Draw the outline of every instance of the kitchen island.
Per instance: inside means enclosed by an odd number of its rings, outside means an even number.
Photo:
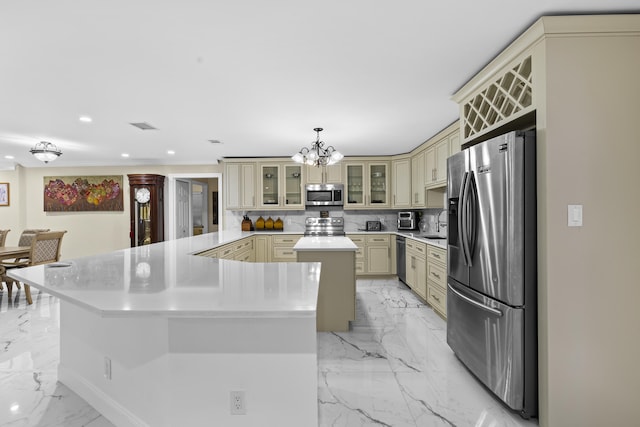
[[[320,277],[317,311],[317,330],[325,332],[344,332],[349,330],[349,322],[355,320],[356,309],[355,304],[356,285],[355,272],[355,254],[357,247],[348,237],[338,236],[309,237],[301,237],[294,247],[298,262],[320,262],[322,266]]]
[[[284,426],[317,425],[317,379],[316,312],[320,271],[319,263],[251,263],[194,256],[192,254],[244,236],[241,232],[222,232],[171,241],[53,264],[13,270],[12,277],[60,298],[60,359],[58,378],[117,426],[225,425],[229,426],[272,425]],[[246,415],[232,415],[231,392],[240,392]]]

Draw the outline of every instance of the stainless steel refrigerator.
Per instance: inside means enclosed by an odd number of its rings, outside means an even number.
[[[511,408],[526,418],[537,415],[537,327],[536,162],[535,131],[514,131],[470,147],[448,158],[448,278],[447,301],[447,342],[457,356],[484,385]]]

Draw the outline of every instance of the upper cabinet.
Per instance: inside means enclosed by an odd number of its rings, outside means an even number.
[[[342,174],[342,164],[338,162],[338,164],[321,167],[305,165],[306,175],[306,183],[310,184],[333,183],[343,183]]]
[[[289,164],[283,163],[261,163],[259,166],[259,183],[260,193],[258,207],[261,209],[304,209],[303,190],[302,184],[303,180],[302,165],[293,163]]]
[[[392,207],[400,209],[407,208],[411,208],[412,204],[412,159],[408,157],[404,158],[394,159],[392,162],[392,169],[393,173],[392,178],[393,191],[392,198]],[[424,187],[424,183],[420,186]]]
[[[233,209],[241,210],[256,208],[255,186],[256,180],[255,175],[256,167],[256,163],[226,163],[225,167],[226,191],[226,209],[235,210]]]
[[[346,182],[346,197],[344,209],[383,208],[388,208],[392,205],[390,203],[389,190],[390,186],[389,171],[390,162],[386,161],[363,161],[359,162],[344,162],[344,167]]]
[[[437,187],[446,185],[446,161],[449,155],[449,138],[444,138],[426,150],[426,163],[425,186],[428,188],[433,187]]]
[[[425,175],[426,165],[426,151],[422,150],[411,158],[411,190],[412,194],[411,207],[416,208],[425,208],[425,187],[426,179]]]
[[[459,130],[456,131],[439,139],[432,145],[428,147],[425,153],[425,161],[426,165],[425,172],[425,188],[436,188],[446,186],[447,174],[447,158],[452,154],[460,150],[460,145]]]
[[[344,209],[413,209],[442,207],[443,193],[446,183],[446,163],[449,156],[460,150],[459,122],[455,122],[422,144],[410,153],[385,157],[362,157],[345,159],[336,165],[321,167],[297,164],[282,158],[263,158],[225,160],[226,209],[235,210],[305,210],[304,184],[341,183],[345,186]]]

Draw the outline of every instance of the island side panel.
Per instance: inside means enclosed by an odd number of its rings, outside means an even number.
[[[348,251],[332,250],[320,251],[298,250],[297,255],[297,262],[322,262],[321,268],[317,310],[317,331],[323,331],[344,332],[349,330],[349,322],[355,320],[356,309],[355,304],[356,281],[355,276],[355,251]]]
[[[118,426],[210,425],[211,421],[230,426],[273,425],[285,426],[317,426],[317,360],[315,316],[235,318],[170,318],[159,316],[116,318],[104,317],[61,300],[61,345],[59,380],[86,400],[108,419]],[[230,411],[230,394],[232,390],[245,391],[247,415],[232,415]],[[104,357],[111,360],[111,379],[105,378]]]

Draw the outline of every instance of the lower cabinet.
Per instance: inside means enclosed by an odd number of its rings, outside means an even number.
[[[299,235],[293,235],[271,235],[271,239],[272,249],[270,262],[296,262],[297,259],[296,254],[293,248],[298,241],[303,236]]]
[[[271,262],[271,235],[264,234],[266,235],[255,235],[255,244],[256,262]]]
[[[355,265],[356,275],[361,275],[365,274],[366,259],[365,255],[366,247],[366,240],[364,235],[347,235],[358,248],[355,255]]]
[[[370,235],[366,236],[366,270],[367,274],[391,274],[392,263],[391,256],[391,235]]]
[[[196,255],[214,258],[237,260],[252,262],[255,262],[256,253],[255,250],[255,238],[252,236],[208,250],[199,253]]]
[[[446,289],[447,283],[446,250],[429,245],[428,244],[427,253],[427,302],[431,305],[433,309],[446,319],[446,297],[447,293]]]
[[[413,291],[417,293],[421,297],[426,300],[427,298],[427,267],[426,262],[427,244],[410,239],[406,239],[406,277],[407,283]]]
[[[358,248],[356,252],[356,275],[387,275],[394,274],[393,267],[393,256],[395,256],[392,249],[392,245],[395,245],[395,241],[391,234],[373,234],[369,235],[359,234],[348,234],[348,236]]]

